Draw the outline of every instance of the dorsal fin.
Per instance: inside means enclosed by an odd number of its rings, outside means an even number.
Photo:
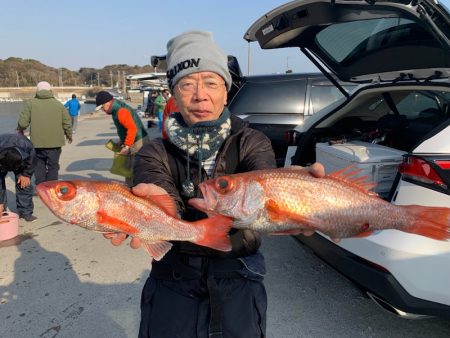
[[[356,176],[363,170],[359,168],[355,169],[355,165],[353,164],[337,171],[331,173],[326,176],[333,178],[340,181],[344,181],[352,184],[356,187],[364,191],[368,191],[372,189],[377,185],[375,183],[368,181],[368,176]]]
[[[146,197],[145,198],[155,204],[170,216],[177,218],[178,218],[177,212],[177,208],[175,202],[169,194],[165,194],[161,195],[153,195]]]

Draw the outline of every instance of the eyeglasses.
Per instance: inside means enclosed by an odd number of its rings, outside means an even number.
[[[181,80],[177,85],[181,93],[186,94],[193,94],[199,87],[199,82],[191,80]],[[208,92],[214,92],[220,89],[225,83],[215,79],[205,79],[207,80],[203,80],[201,85],[202,89]]]

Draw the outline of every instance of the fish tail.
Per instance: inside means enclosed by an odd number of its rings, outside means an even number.
[[[415,220],[405,231],[438,240],[448,240],[450,237],[450,208],[440,207],[430,207],[414,205],[404,206],[405,209],[414,216]]]
[[[229,237],[229,232],[232,226],[233,221],[231,218],[221,215],[216,214],[210,217],[193,223],[195,227],[196,226],[202,228],[202,233],[198,239],[192,242],[203,246],[222,251],[231,251],[231,243]]]

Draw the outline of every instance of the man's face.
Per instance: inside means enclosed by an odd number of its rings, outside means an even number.
[[[111,101],[113,100],[109,101],[102,105],[102,110],[106,113],[108,114],[111,107],[113,101]]]
[[[187,125],[190,126],[198,122],[216,120],[222,112],[227,101],[227,91],[225,83],[222,77],[215,73],[211,72],[198,72],[186,76],[180,79],[174,87],[174,96],[178,107]]]

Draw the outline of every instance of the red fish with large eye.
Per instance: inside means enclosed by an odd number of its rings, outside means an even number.
[[[227,193],[233,190],[233,179],[230,177],[220,177],[215,180],[216,189],[222,193]]]
[[[152,196],[144,199],[136,196],[131,193],[129,188],[122,184],[114,182],[81,180],[73,180],[71,181],[52,181],[39,184],[36,188],[37,193],[47,207],[58,217],[69,223],[78,225],[91,230],[103,232],[122,232],[141,239],[142,245],[154,259],[159,260],[171,249],[172,245],[169,241],[190,241],[196,244],[222,251],[231,251],[231,246],[228,234],[233,221],[227,217],[218,215],[195,222],[187,222],[178,218],[175,203],[169,195]]]
[[[393,229],[416,234],[439,240],[446,240],[450,238],[450,208],[445,208],[418,206],[399,206],[384,201],[375,193],[370,190],[374,185],[365,181],[366,177],[358,177],[358,171],[351,168],[347,168],[321,178],[315,178],[305,170],[293,167],[268,170],[261,170],[221,177],[206,181],[199,185],[204,199],[195,198],[188,201],[191,205],[210,214],[215,213],[234,218],[233,227],[252,230],[270,234],[294,234],[306,231],[319,231],[333,238],[358,237],[371,235],[374,230]]]
[[[76,187],[70,182],[59,182],[55,187],[55,191],[58,198],[65,201],[68,201],[74,198],[76,194]]]

